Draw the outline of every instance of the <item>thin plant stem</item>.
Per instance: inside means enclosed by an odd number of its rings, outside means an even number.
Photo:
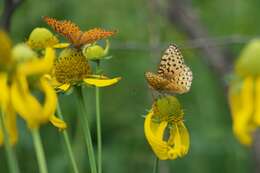
[[[48,173],[46,161],[43,147],[40,135],[39,130],[40,129],[36,128],[31,130],[34,144],[34,146],[36,153],[38,163],[39,167],[39,172],[42,173]]]
[[[97,87],[95,87],[96,106],[96,118],[97,134],[97,155],[98,173],[102,173],[102,133],[101,124],[100,107],[100,89]],[[96,71],[98,72],[100,68],[100,61],[97,61],[97,67]]]
[[[7,157],[8,164],[10,172],[13,173],[20,173],[18,165],[14,151],[10,143],[8,134],[4,123],[4,118],[3,120],[4,113],[2,112],[0,112],[0,129],[2,130],[4,137],[4,144],[5,150]]]
[[[158,157],[155,156],[153,168],[153,173],[158,173],[158,172],[159,168],[158,170],[159,166],[159,161]]]
[[[80,87],[78,87],[74,90],[76,90],[76,94],[77,98],[76,97],[77,102],[77,106],[79,111],[79,116],[82,128],[83,128],[84,138],[87,146],[87,150],[88,152],[90,165],[91,171],[91,173],[97,173],[97,170],[95,157],[92,140],[91,135],[90,126],[89,128],[89,123],[87,115],[85,108],[84,100],[83,97],[82,88]]]
[[[68,133],[66,129],[65,128],[62,132],[66,147],[67,153],[69,157],[71,164],[71,165],[73,169],[74,173],[79,173],[75,158],[73,153],[71,143],[69,138]],[[61,109],[58,101],[57,106],[57,114],[59,118],[63,120],[64,118],[62,114]]]

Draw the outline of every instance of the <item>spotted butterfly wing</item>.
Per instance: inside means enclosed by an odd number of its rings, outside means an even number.
[[[82,45],[90,43],[92,43],[101,39],[103,39],[113,35],[117,32],[115,31],[107,31],[103,29],[99,28],[95,28],[84,32],[81,37],[79,41],[79,44]]]
[[[83,45],[86,44],[93,43],[98,40],[106,38],[115,34],[117,32],[115,31],[108,31],[100,28],[96,28],[83,32],[80,29],[76,24],[68,20],[57,20],[54,18],[49,17],[45,16],[44,18],[43,16],[43,20],[57,32],[66,38],[72,43],[74,47],[79,48]]]
[[[189,67],[188,67],[184,64],[184,60],[182,55],[180,51],[175,44],[171,44],[165,51],[162,57],[159,65],[157,74],[152,74],[154,73],[148,72],[146,74],[146,78],[151,87],[159,91],[164,91],[172,93],[176,93],[181,94],[189,91],[191,86],[192,80],[192,73]]]
[[[56,18],[51,18],[46,16],[42,18],[44,19],[43,20],[50,26],[58,33],[65,37],[66,38],[73,44],[77,44],[78,41],[82,34],[82,32],[78,26],[72,22],[67,20],[61,20],[61,21],[54,19]]]

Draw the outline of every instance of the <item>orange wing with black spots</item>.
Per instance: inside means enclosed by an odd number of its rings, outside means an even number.
[[[53,18],[51,18],[46,16],[42,18],[44,19],[43,20],[50,26],[58,33],[60,34],[69,40],[72,44],[76,44],[80,38],[82,34],[82,33],[80,29],[77,25],[72,22],[67,20],[63,20],[59,21]]]
[[[115,31],[107,31],[100,28],[96,28],[89,30],[83,33],[80,39],[79,44],[84,45],[82,44],[87,44],[92,43],[99,40],[104,39],[113,35],[117,32]]]
[[[46,16],[42,18],[44,19],[43,20],[57,32],[69,40],[74,46],[78,48],[85,44],[87,44],[92,43],[101,39],[104,39],[115,34],[117,32],[115,31],[107,31],[103,29],[99,28],[95,28],[84,32],[82,32],[78,26],[72,22],[67,20],[62,20],[60,21]]]
[[[161,59],[158,69],[157,74],[149,75],[148,77],[146,74],[146,78],[150,86],[156,90],[161,91],[166,91],[172,93],[180,93],[178,94],[184,93],[189,91],[191,86],[192,80],[193,78],[192,73],[189,67],[185,65],[183,57],[180,51],[175,44],[171,44],[165,51]]]

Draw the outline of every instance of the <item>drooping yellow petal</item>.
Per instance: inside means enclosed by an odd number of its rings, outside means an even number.
[[[170,136],[168,142],[169,145],[169,149],[168,153],[169,159],[174,159],[177,157],[182,157],[186,155],[188,153],[190,141],[189,143],[189,134],[187,129],[182,121],[180,121],[173,124],[170,131]]]
[[[7,131],[8,136],[11,144],[13,145],[16,144],[16,143],[18,139],[18,133],[16,123],[16,113],[12,105],[11,100],[10,100],[5,110],[3,111],[5,112],[4,115],[4,121]]]
[[[242,144],[246,145],[250,145],[252,142],[252,134],[255,129],[252,125],[251,121],[253,113],[253,108],[254,88],[254,81],[253,77],[248,77],[244,80],[240,93],[237,93],[238,95],[235,94],[230,96],[231,111],[233,109],[232,114],[233,112],[233,129],[234,133]]]
[[[53,116],[50,117],[50,121],[53,125],[61,130],[63,130],[67,128],[67,124],[62,120],[53,115]]]
[[[43,107],[43,115],[42,117],[44,122],[45,120],[46,119],[50,119],[54,114],[56,109],[57,103],[57,97],[55,92],[50,85],[46,79],[44,77],[40,79],[40,85],[43,92],[45,96],[45,99]]]
[[[260,77],[258,77],[255,82],[255,113],[254,120],[257,125],[260,126]]]
[[[45,53],[45,55],[43,59],[37,59],[27,62],[20,64],[18,68],[18,73],[22,73],[26,75],[30,75],[41,74],[49,73],[51,69],[53,66],[54,61],[55,57],[55,53],[54,49],[50,48],[46,48]]]
[[[97,87],[104,87],[112,85],[116,83],[120,80],[121,80],[121,77],[117,77],[115,78],[109,79],[89,78],[85,78],[84,81],[86,84],[93,85]]]
[[[3,73],[0,73],[0,92],[1,90],[0,99],[0,108],[2,111],[4,115],[3,116],[4,119],[3,120],[5,124],[9,138],[11,144],[15,144],[17,142],[18,136],[16,125],[16,114],[11,103],[10,96],[10,89],[8,88],[7,81],[7,74]],[[0,144],[2,143],[3,137],[3,131],[2,133],[0,128]]]
[[[27,123],[30,128],[37,128],[42,121],[42,110],[41,106],[39,102],[35,97],[31,95],[29,90],[25,76],[19,76],[19,78],[13,82],[12,86],[11,87],[11,97],[12,103],[16,111]],[[45,120],[48,121],[48,119]]]
[[[7,84],[7,74],[5,73],[0,73],[0,92],[1,90],[0,99],[0,107],[5,107],[5,106],[8,101],[9,94],[8,96],[9,90]]]
[[[167,121],[166,123],[165,121],[159,124],[160,123],[153,123],[152,120],[153,113],[151,110],[146,117],[145,119],[144,128],[145,135],[148,142],[152,148],[152,149],[156,155],[160,160],[164,160],[168,159],[167,152],[167,144],[164,140],[163,142],[163,137],[164,131],[167,125]]]

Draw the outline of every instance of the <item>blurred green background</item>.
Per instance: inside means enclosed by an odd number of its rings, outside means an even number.
[[[62,19],[69,19],[76,23],[83,29],[88,29],[99,26],[110,29],[118,29],[119,33],[111,39],[112,48],[110,53],[115,57],[101,65],[109,76],[122,76],[123,80],[116,85],[102,89],[101,107],[103,136],[104,168],[104,173],[150,173],[152,169],[154,156],[144,136],[143,127],[143,116],[152,105],[152,98],[144,77],[144,71],[155,71],[160,58],[161,53],[168,43],[185,44],[189,39],[182,30],[178,29],[169,21],[167,17],[161,14],[157,10],[151,11],[148,0],[54,0],[25,0],[17,10],[13,17],[10,34],[14,42],[25,41],[34,27],[48,27],[40,18],[45,15]],[[250,148],[246,148],[239,144],[232,133],[232,124],[227,102],[223,88],[218,78],[202,59],[198,49],[187,49],[183,46],[182,51],[186,61],[193,71],[194,78],[191,90],[188,94],[178,96],[182,103],[185,111],[185,123],[190,132],[191,142],[190,150],[187,156],[176,160],[159,162],[161,173],[175,173],[179,172],[186,173],[229,173],[233,172],[240,173],[252,172],[254,167]],[[260,0],[192,0],[192,7],[199,15],[202,22],[212,37],[226,37],[236,34],[248,37],[258,36],[260,29],[259,14]],[[67,173],[72,172],[64,147],[63,138],[57,130],[50,125],[45,125],[41,130],[48,166],[50,173],[59,172]],[[89,172],[87,154],[78,121],[73,96],[61,95],[62,111],[69,125],[69,132],[71,136],[76,157],[80,165],[81,172]],[[16,147],[21,173],[33,173],[38,172],[37,162],[30,134],[23,121],[19,121],[20,138]],[[94,110],[95,102],[93,88],[85,88],[85,95],[87,99],[88,114],[92,119],[92,131],[95,132]],[[224,46],[233,54],[229,58],[237,57],[244,44],[229,44]],[[0,173],[8,172],[7,164],[4,149],[0,147]],[[158,38],[160,47],[165,47],[158,52],[150,48],[151,42],[154,38]],[[167,0],[157,1],[162,5],[163,11],[169,8]],[[127,43],[135,46],[131,48],[123,46]],[[3,9],[3,0],[0,4],[0,13]],[[153,30],[157,31],[155,36]],[[94,141],[96,137],[93,133]]]

